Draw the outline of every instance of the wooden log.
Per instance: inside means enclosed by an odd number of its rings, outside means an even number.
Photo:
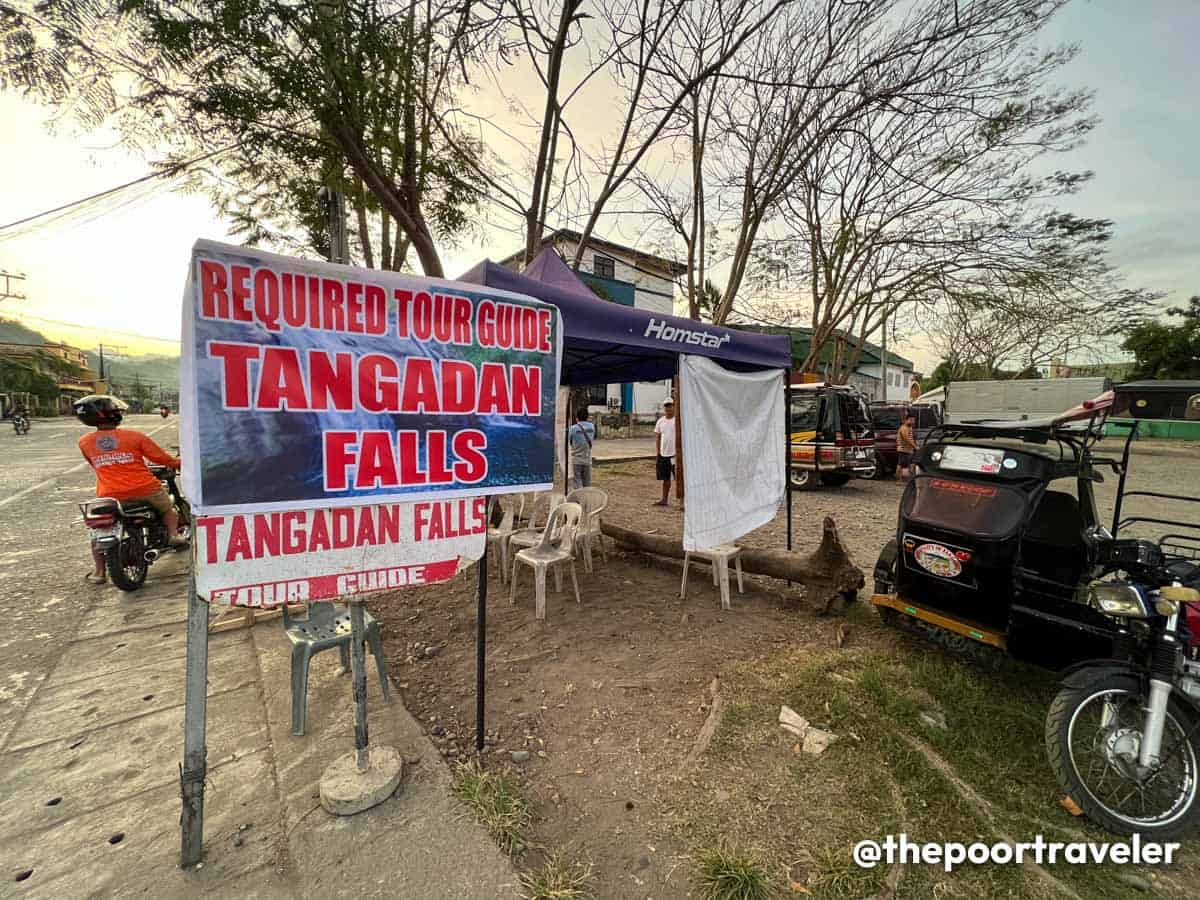
[[[853,597],[865,584],[864,574],[851,560],[840,539],[833,519],[825,516],[821,543],[816,551],[806,556],[784,550],[765,550],[743,546],[740,556],[744,571],[799,583],[804,586],[808,599],[824,611],[839,607],[842,602]],[[607,522],[602,522],[602,531],[619,543],[639,551],[682,560],[685,554],[680,539],[635,531]]]

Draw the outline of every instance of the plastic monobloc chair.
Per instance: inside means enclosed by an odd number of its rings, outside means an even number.
[[[500,578],[502,583],[507,580],[511,537],[517,531],[516,522],[524,509],[525,499],[523,494],[498,496],[497,501],[502,511],[501,523],[497,526],[488,526],[487,538],[490,551],[498,550],[500,555]]]
[[[352,639],[351,617],[349,611],[335,606],[331,601],[309,602],[307,618],[299,619],[289,614],[287,606],[282,607],[285,632],[292,644],[291,676],[293,735],[301,736],[305,733],[306,699],[309,664],[313,655],[328,649],[338,648],[344,672],[350,670],[350,654]],[[379,625],[364,609],[365,642],[374,657],[384,697],[390,703],[390,690]]]
[[[535,614],[537,619],[545,619],[546,587],[546,575],[549,568],[554,570],[556,591],[562,591],[561,566],[566,563],[569,567],[577,603],[581,603],[574,561],[574,549],[576,533],[582,513],[582,508],[578,503],[564,502],[555,508],[548,520],[538,545],[518,551],[513,559],[510,590],[510,603],[515,603],[518,566],[523,564],[533,568],[535,580]]]
[[[609,497],[603,489],[596,487],[586,487],[574,490],[566,496],[566,501],[579,503],[583,510],[583,515],[576,536],[576,541],[583,545],[585,554],[584,558],[585,572],[593,572],[593,541],[597,541],[604,561],[608,561],[601,525],[600,513],[605,509],[609,501]]]

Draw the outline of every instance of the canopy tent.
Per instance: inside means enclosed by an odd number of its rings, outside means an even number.
[[[679,355],[683,353],[708,357],[735,371],[792,368],[790,339],[785,335],[769,335],[741,331],[610,302],[595,295],[551,248],[546,248],[519,274],[487,259],[457,280],[522,293],[556,305],[561,311],[564,331],[561,384],[574,387],[632,381],[659,381],[676,375]]]
[[[681,353],[707,357],[734,371],[790,370],[793,361],[789,336],[750,333],[601,300],[550,247],[543,250],[520,274],[486,259],[457,280],[521,293],[558,306],[563,328],[561,385],[575,387],[635,381],[655,381],[673,378],[678,372]],[[488,555],[485,551],[477,570],[477,625],[476,746],[482,751],[485,736],[487,571]],[[787,499],[787,548],[792,547],[791,480],[785,482]],[[790,408],[790,378],[784,377],[786,408]],[[786,459],[788,437],[785,427],[784,443]]]

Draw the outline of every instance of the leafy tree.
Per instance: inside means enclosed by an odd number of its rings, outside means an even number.
[[[473,177],[482,147],[440,120],[464,82],[468,65],[483,51],[494,16],[484,5],[437,0],[421,4],[387,0],[182,0],[46,0],[25,11],[6,5],[0,10],[0,87],[20,89],[80,118],[85,125],[116,124],[130,143],[175,150],[163,163],[171,167],[207,154],[203,183],[220,197],[250,239],[271,237],[272,228],[307,235],[311,244],[321,243],[314,199],[320,183],[340,184],[361,206],[385,211],[414,250],[426,275],[444,275],[436,241],[451,239],[469,226],[481,196]]]
[[[1151,321],[1140,324],[1130,330],[1122,346],[1126,350],[1133,353],[1136,359],[1136,368],[1131,378],[1176,379],[1189,379],[1200,378],[1200,295],[1190,297],[1187,307],[1175,307],[1168,310],[1168,317],[1182,319],[1178,324]]]

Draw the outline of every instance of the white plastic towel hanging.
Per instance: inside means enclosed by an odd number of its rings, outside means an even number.
[[[704,356],[680,356],[680,405],[685,501],[683,546],[689,552],[731,542],[774,519],[785,493],[783,370],[742,373],[730,372]]]

